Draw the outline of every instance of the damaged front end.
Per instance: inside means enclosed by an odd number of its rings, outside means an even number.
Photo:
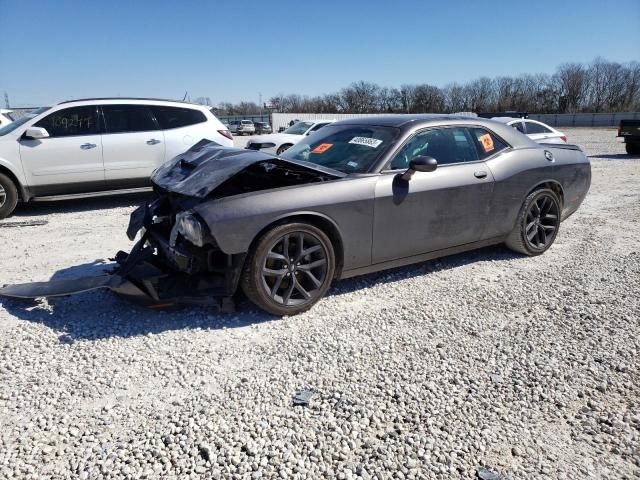
[[[180,303],[212,306],[224,311],[233,311],[233,298],[238,286],[247,252],[227,254],[219,248],[210,228],[195,210],[218,207],[215,201],[220,198],[272,188],[284,187],[339,178],[344,175],[332,170],[291,162],[257,151],[222,148],[213,142],[204,140],[158,169],[152,177],[156,198],[138,208],[131,214],[127,234],[129,240],[139,239],[129,254],[120,250],[115,257],[116,265],[108,275],[7,286],[0,288],[0,296],[28,298],[64,296],[96,289],[107,288],[135,302],[156,307],[170,306]]]
[[[178,303],[198,304],[218,307],[224,310],[232,309],[233,303],[231,299],[236,290],[246,254],[229,255],[222,252],[217,246],[207,227],[189,208],[195,199],[167,194],[163,194],[150,203],[140,207],[132,213],[127,233],[130,239],[134,239],[140,231],[141,237],[130,253],[118,252],[115,259],[119,266],[114,273],[128,280],[144,295],[148,303],[159,305],[170,305]],[[138,302],[137,295],[131,295],[125,292],[117,292]]]

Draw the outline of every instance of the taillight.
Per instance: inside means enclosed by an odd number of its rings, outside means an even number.
[[[563,135],[560,137],[566,144],[567,142],[567,136]]]
[[[228,130],[218,130],[218,134],[219,133],[225,137],[231,140],[233,140],[233,137],[230,131]]]

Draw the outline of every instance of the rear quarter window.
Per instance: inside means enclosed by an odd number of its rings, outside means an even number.
[[[152,109],[160,126],[163,130],[183,127],[200,123],[206,122],[207,119],[203,112],[193,109],[179,107],[159,106],[151,106]]]
[[[507,144],[493,133],[485,129],[476,127],[471,129],[472,136],[475,141],[479,156],[481,160],[487,158],[508,148]]]

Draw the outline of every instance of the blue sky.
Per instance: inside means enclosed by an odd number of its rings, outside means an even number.
[[[514,1],[389,1],[290,1],[286,0],[242,1],[64,1],[0,0],[0,96],[6,89],[14,106],[43,105],[71,98],[118,95],[181,98],[187,90],[192,98],[207,96],[215,101],[257,100],[260,92],[264,100],[277,93],[321,94],[333,92],[359,79],[389,86],[424,82],[441,86],[452,81],[462,82],[478,77],[554,71],[558,64],[569,61],[588,62],[599,56],[616,61],[640,60],[640,0],[618,0],[613,4],[592,0],[518,2]]]

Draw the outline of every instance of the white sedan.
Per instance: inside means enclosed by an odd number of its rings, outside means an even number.
[[[567,135],[559,131],[548,125],[538,121],[528,119],[508,117],[493,117],[492,120],[501,122],[513,127],[526,135],[534,141],[538,143],[554,143],[558,144],[567,143]]]
[[[278,154],[279,155],[293,145],[297,143],[307,136],[325,126],[333,122],[335,120],[317,120],[313,121],[300,121],[291,126],[283,132],[256,136],[252,137],[246,144],[246,149],[252,149],[251,144],[264,143],[272,143],[276,146],[269,148],[265,148],[264,151]]]

